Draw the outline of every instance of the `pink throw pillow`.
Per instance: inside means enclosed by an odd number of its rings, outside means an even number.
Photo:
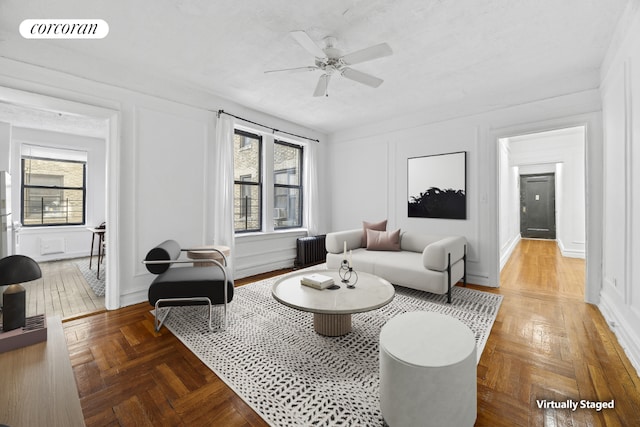
[[[361,247],[367,248],[367,230],[369,230],[386,231],[387,221],[388,220],[384,220],[377,223],[368,223],[370,222],[363,221],[363,235],[362,240]]]
[[[367,237],[368,243],[366,249],[374,251],[400,251],[400,229],[393,231],[380,231],[368,229],[367,232]]]

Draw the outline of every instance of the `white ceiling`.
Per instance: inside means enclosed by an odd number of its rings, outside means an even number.
[[[266,0],[91,0],[4,0],[0,2],[0,56],[37,65],[120,86],[135,88],[145,81],[169,81],[224,97],[246,106],[327,133],[415,112],[453,116],[478,112],[598,87],[599,69],[627,0],[330,0],[318,1]],[[345,53],[387,41],[395,54],[352,67],[386,80],[376,90],[343,78],[332,78],[328,97],[311,97],[320,71],[295,74],[264,74],[265,70],[312,65],[314,59],[288,35],[291,30],[304,30],[316,41],[332,35]],[[106,20],[111,30],[103,40],[25,40],[17,33],[20,21],[32,18],[90,18]]]
[[[108,131],[108,124],[106,119],[91,117],[75,114],[59,112],[55,112],[5,103],[0,101],[0,122],[5,122],[10,123],[15,127],[44,130],[87,136],[98,138],[105,138]]]

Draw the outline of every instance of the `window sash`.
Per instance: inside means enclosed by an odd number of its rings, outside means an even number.
[[[234,232],[239,233],[262,231],[262,210],[263,206],[262,189],[262,137],[259,135],[236,129],[233,134],[241,136],[238,147],[238,154],[247,149],[253,148],[251,144],[246,143],[247,139],[251,139],[257,141],[257,164],[255,170],[249,169],[243,170],[241,174],[234,179]],[[256,195],[247,200],[247,193]],[[236,164],[234,174],[240,173]],[[234,163],[237,159],[234,152]]]
[[[21,222],[24,227],[54,226],[84,225],[86,221],[86,162],[82,161],[42,158],[27,156],[23,156],[22,160],[21,191]],[[49,176],[54,182],[56,177],[62,178],[71,174],[54,175],[46,174],[52,170],[58,172],[61,165],[50,167],[53,169],[44,168],[34,171],[27,172],[27,161],[38,161],[43,163],[74,164],[82,167],[81,185],[74,186],[66,185],[61,185],[30,184],[31,175],[43,177]]]
[[[303,178],[303,172],[302,168],[303,158],[303,147],[298,145],[285,142],[284,141],[274,140],[274,153],[278,146],[290,147],[298,152],[296,164],[279,171],[275,171],[275,158],[274,161],[274,188],[273,192],[274,202],[274,229],[278,229],[297,228],[302,226],[303,196],[303,188],[302,184]],[[278,183],[276,176],[278,172],[290,175],[295,175],[296,184],[287,179],[287,184]],[[297,193],[297,197],[291,195]],[[283,190],[288,190],[283,194]],[[293,170],[294,174],[289,173]]]

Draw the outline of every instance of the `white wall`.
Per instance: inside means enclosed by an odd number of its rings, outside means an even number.
[[[11,155],[11,123],[0,122],[0,171],[6,171],[11,173],[11,167],[10,163]]]
[[[556,201],[556,239],[563,256],[585,258],[586,237],[585,206],[585,155],[584,150],[585,132],[583,127],[566,129],[533,134],[520,137],[509,138],[510,154],[510,166],[519,166],[520,174],[555,173]],[[561,174],[556,173],[560,164]]]
[[[500,261],[500,269],[501,271],[521,238],[520,232],[519,211],[519,166],[510,166],[510,147],[508,138],[504,138],[499,141],[499,235]]]
[[[332,230],[360,227],[363,220],[373,221],[388,218],[390,227],[427,233],[463,235],[469,242],[469,282],[497,287],[499,281],[500,255],[498,188],[499,138],[588,123],[591,130],[589,137],[590,150],[596,153],[600,147],[599,122],[600,97],[596,90],[578,93],[502,109],[484,114],[429,124],[429,117],[417,113],[364,127],[342,131],[330,136],[329,169],[331,202],[329,208]],[[456,151],[467,151],[467,190],[468,220],[456,220],[409,218],[407,214],[407,158]],[[597,225],[597,214],[592,217]],[[594,180],[598,172],[595,166]],[[597,197],[597,188],[592,195]]]
[[[106,148],[104,139],[14,126],[12,130],[12,150],[11,168],[13,172],[12,204],[14,213],[13,222],[20,221],[21,215],[21,190],[20,186],[21,160],[21,148],[24,143],[46,147],[82,151],[87,153],[86,186],[87,194],[86,203],[86,226],[27,227],[22,228],[16,232],[16,253],[29,256],[38,261],[43,261],[88,256],[90,252],[92,234],[85,227],[98,225],[106,219],[106,196],[105,192],[106,184]]]
[[[117,274],[106,276],[110,287],[118,289],[116,301],[110,303],[109,288],[107,292],[107,308],[114,308],[147,300],[147,288],[153,279],[140,262],[152,246],[166,239],[175,239],[183,246],[208,244],[212,241],[211,228],[216,201],[212,200],[206,184],[211,166],[210,149],[215,133],[215,111],[222,109],[257,122],[324,141],[324,135],[274,117],[250,110],[234,103],[188,87],[177,86],[175,82],[166,82],[157,93],[147,94],[83,79],[0,58],[0,97],[6,87],[12,94],[12,100],[25,98],[27,104],[42,103],[47,105],[69,101],[116,111],[117,127],[111,130],[112,145],[107,146],[107,160],[120,159],[118,163],[110,163],[107,172],[107,189],[112,204],[106,210],[117,215],[117,228],[108,235],[117,240],[117,248],[113,247],[116,242],[109,242],[108,269],[117,266]],[[295,234],[282,233],[272,239],[264,251],[276,253],[269,259],[280,262],[279,255],[292,260],[289,248],[295,245]],[[242,260],[250,260],[249,256],[260,252],[262,243],[248,242],[238,246],[233,256],[241,261],[235,264],[236,270],[243,269]],[[321,142],[318,146],[321,162],[324,157],[324,146]],[[23,91],[25,95],[14,95],[11,89]],[[272,270],[271,265],[264,264],[261,271]],[[52,97],[41,100],[34,94]],[[326,187],[320,187],[321,196],[326,193]]]
[[[640,12],[637,4],[630,5],[631,10],[626,13],[627,19],[618,34],[618,43],[613,45],[603,66],[601,90],[602,94],[605,149],[604,154],[604,215],[603,280],[600,308],[636,368],[640,373],[640,263],[640,173],[640,116],[638,112],[640,105]]]

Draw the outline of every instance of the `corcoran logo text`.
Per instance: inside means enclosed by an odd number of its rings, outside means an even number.
[[[109,26],[104,20],[100,19],[25,19],[20,25],[19,29],[20,33],[24,38],[33,39],[100,39],[106,37],[109,31]]]

